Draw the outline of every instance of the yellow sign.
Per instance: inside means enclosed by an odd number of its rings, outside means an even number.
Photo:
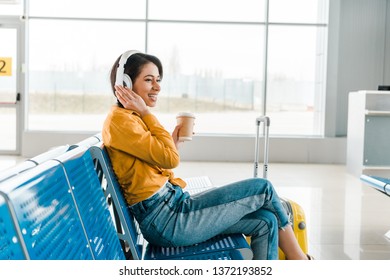
[[[12,74],[12,58],[10,57],[0,57],[0,76],[11,76]]]

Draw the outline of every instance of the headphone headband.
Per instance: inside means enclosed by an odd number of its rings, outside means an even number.
[[[130,88],[132,87],[132,85],[130,77],[124,73],[125,69],[125,65],[129,57],[137,53],[141,53],[140,51],[134,50],[129,50],[131,51],[126,51],[126,52],[122,54],[119,60],[117,69],[116,74],[115,85],[121,85],[121,87],[125,81],[126,86]]]

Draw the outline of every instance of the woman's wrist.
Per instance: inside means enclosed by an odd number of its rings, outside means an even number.
[[[150,111],[149,109],[146,109],[139,112],[139,114],[140,114],[142,118],[152,113]]]

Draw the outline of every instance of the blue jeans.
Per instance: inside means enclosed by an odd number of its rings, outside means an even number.
[[[216,188],[191,196],[180,188],[169,183],[165,184],[158,192],[149,198],[129,207],[139,224],[145,239],[152,244],[163,246],[185,246],[201,242],[223,233],[242,233],[251,237],[251,247],[255,259],[278,259],[278,229],[283,228],[289,224],[288,217],[271,183],[264,179],[252,178]]]

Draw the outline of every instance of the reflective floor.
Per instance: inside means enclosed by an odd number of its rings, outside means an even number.
[[[295,164],[274,164],[270,163],[268,177],[272,182],[281,197],[290,199],[298,203],[304,209],[306,217],[309,253],[317,259],[326,260],[369,260],[390,259],[390,239],[386,238],[385,234],[390,231],[390,198],[364,184],[356,177],[347,173],[345,165]],[[234,181],[248,178],[253,176],[253,163],[205,162],[183,162],[175,171],[176,176],[185,178],[205,175],[209,176],[213,184],[218,186]],[[5,156],[0,156],[0,171],[14,165],[23,159],[19,157]]]

